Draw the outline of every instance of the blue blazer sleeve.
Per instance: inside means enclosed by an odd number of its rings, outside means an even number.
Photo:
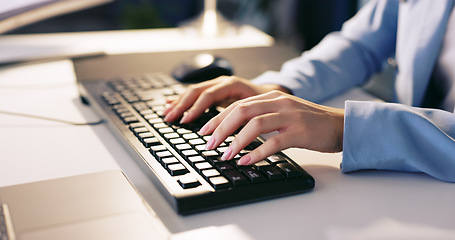
[[[350,20],[344,24],[342,30],[328,35],[315,47],[309,51],[305,52],[299,57],[285,63],[280,72],[267,72],[252,81],[257,84],[279,84],[289,89],[296,96],[315,102],[320,102],[365,81],[374,73],[380,70],[385,60],[394,54],[397,28],[398,4],[397,0],[376,1],[372,0]]]
[[[455,114],[441,110],[410,107],[403,104],[347,101],[345,107],[345,123],[343,149],[342,171],[347,172],[365,169],[393,170],[415,172],[423,172],[444,181],[455,182]]]

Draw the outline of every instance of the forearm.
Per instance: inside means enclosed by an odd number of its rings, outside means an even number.
[[[398,2],[393,0],[371,1],[353,18],[343,25],[342,31],[327,35],[315,48],[305,52],[299,57],[286,62],[279,72],[269,71],[252,80],[255,84],[278,84],[290,90],[292,94],[310,101],[319,103],[356,85],[363,83],[374,73],[382,69],[382,66],[386,59],[394,54],[396,35],[398,7]]]
[[[342,172],[348,172],[365,169],[373,169],[415,172],[423,172],[435,177],[444,181],[455,182],[455,159],[452,155],[455,151],[455,115],[449,112],[417,108],[396,104],[368,102],[347,102],[346,106]]]

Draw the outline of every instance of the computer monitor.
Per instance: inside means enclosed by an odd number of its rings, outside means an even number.
[[[112,0],[12,0],[8,1],[3,1],[0,4],[0,34],[17,29],[23,26],[56,16],[80,10],[97,6],[106,3],[114,1]]]

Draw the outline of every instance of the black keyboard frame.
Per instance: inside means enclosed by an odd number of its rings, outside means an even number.
[[[88,102],[100,115],[103,119],[107,120],[108,125],[117,138],[148,176],[173,208],[180,214],[185,215],[252,202],[312,191],[315,185],[313,177],[297,164],[281,152],[276,155],[287,159],[297,169],[301,172],[301,176],[293,178],[287,178],[282,180],[270,181],[242,186],[232,186],[226,189],[222,189],[216,190],[184,159],[180,155],[177,151],[171,151],[191,173],[195,175],[201,184],[197,188],[183,189],[177,181],[178,177],[171,176],[168,172],[156,158],[151,154],[149,150],[126,125],[113,109],[112,105],[106,101],[106,92],[110,92],[119,99],[121,103],[126,105],[129,110],[138,118],[140,122],[147,126],[148,122],[118,93],[113,91],[112,87],[108,83],[108,79],[90,80],[89,81],[79,82],[80,92],[84,102]],[[151,125],[147,128],[161,141],[169,148],[173,147],[163,139],[160,135]],[[169,85],[179,84],[174,80],[170,80]]]

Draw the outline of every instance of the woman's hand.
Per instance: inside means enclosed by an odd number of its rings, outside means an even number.
[[[279,133],[270,138],[263,144],[240,159],[238,165],[249,165],[259,161],[279,151],[292,147],[296,147],[325,152],[337,152],[342,151],[343,142],[344,110],[319,105],[279,91],[273,91],[268,93],[251,97],[235,102],[211,120],[200,129],[200,134],[213,134],[206,146],[207,149],[214,149],[240,127],[245,125],[222,156],[222,160],[230,160],[252,141],[261,134],[276,131]]]
[[[216,79],[189,86],[187,91],[173,100],[169,100],[170,106],[165,110],[164,114],[166,115],[165,120],[170,122],[175,121],[182,116],[181,123],[188,123],[194,120],[202,114],[209,107],[216,104],[229,104],[237,100],[242,99],[275,90],[288,91],[284,88],[277,85],[256,85],[245,79],[233,76],[223,76]]]

